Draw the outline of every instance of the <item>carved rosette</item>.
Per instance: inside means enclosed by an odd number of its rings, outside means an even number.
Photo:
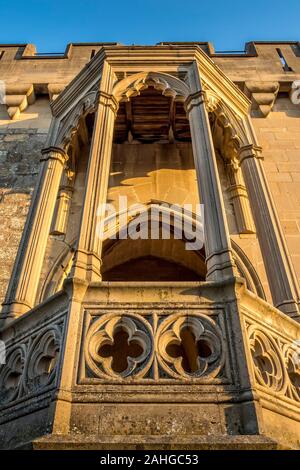
[[[137,315],[123,315],[107,314],[96,320],[89,329],[85,343],[85,355],[86,363],[92,377],[116,379],[132,377],[141,377],[145,375],[150,368],[153,358],[153,337],[150,324],[143,318]]]
[[[207,317],[200,314],[196,315],[176,314],[169,317],[161,323],[158,329],[156,337],[156,346],[158,362],[166,375],[176,379],[196,379],[201,377],[212,378],[216,377],[224,364],[224,350],[221,330],[212,320]]]

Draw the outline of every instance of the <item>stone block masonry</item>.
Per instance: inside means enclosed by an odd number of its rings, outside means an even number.
[[[5,293],[21,237],[38,173],[41,154],[41,150],[45,144],[46,134],[35,129],[0,129],[0,219],[1,223],[0,234],[0,263],[1,267],[0,282],[0,302],[3,301]]]

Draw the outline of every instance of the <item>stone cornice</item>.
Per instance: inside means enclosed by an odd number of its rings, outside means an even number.
[[[184,72],[189,62],[195,61],[195,54],[205,56],[207,73],[209,76],[209,60],[224,78],[226,82],[230,80],[238,85],[253,102],[254,107],[258,108],[262,116],[266,115],[271,108],[277,91],[264,89],[271,83],[280,83],[280,91],[288,92],[292,82],[299,79],[300,69],[300,46],[298,41],[254,41],[246,44],[245,50],[238,53],[220,53],[215,51],[212,44],[204,42],[165,42],[150,46],[126,46],[116,43],[70,43],[64,53],[45,54],[37,53],[36,48],[33,44],[0,44],[0,71],[1,79],[5,81],[8,92],[8,99],[10,103],[8,113],[15,120],[31,101],[35,93],[49,94],[50,100],[54,99],[52,106],[54,116],[61,115],[61,103],[57,96],[66,86],[69,91],[65,96],[65,102],[72,101],[70,88],[76,77],[86,77],[86,66],[91,73],[95,64],[95,58],[103,53],[114,69],[122,71],[125,61],[134,74],[139,71],[150,71],[154,67],[163,67],[166,73]],[[284,71],[278,57],[278,47],[286,57],[291,70]],[[17,93],[11,93],[8,88],[17,86],[23,89]],[[260,84],[259,90],[251,90],[259,78]],[[33,90],[28,99],[27,95],[28,90]],[[205,70],[200,72],[205,76]],[[67,104],[64,113],[68,109]],[[27,88],[23,91],[25,84]]]
[[[115,97],[112,95],[100,90],[97,94],[97,96],[96,101],[103,106],[108,106],[113,112],[115,114],[117,113],[119,106],[119,104]]]

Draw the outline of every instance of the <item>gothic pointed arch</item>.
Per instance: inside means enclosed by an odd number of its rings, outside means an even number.
[[[237,267],[239,275],[246,281],[246,285],[248,290],[258,295],[262,299],[266,300],[265,293],[260,279],[253,265],[249,259],[246,254],[242,249],[235,241],[231,240],[232,247],[233,249],[234,257]]]
[[[104,235],[102,275],[104,280],[112,280],[177,281],[181,280],[190,281],[204,281],[206,274],[205,258],[203,240],[193,250],[189,242],[193,237],[196,229],[200,235],[203,230],[202,222],[196,218],[195,214],[184,214],[180,208],[149,203],[137,216],[127,218],[127,222],[118,223],[123,214],[118,214],[116,222],[111,225],[111,220],[107,219],[104,228]],[[137,227],[141,237],[134,240],[135,231]],[[158,229],[157,233],[148,237],[149,232]],[[183,219],[185,223],[185,229],[182,235]]]
[[[158,222],[162,220],[160,215],[170,217],[171,225],[170,238],[166,240],[160,239],[141,239],[133,240],[129,237],[125,238],[123,233],[130,232],[130,224],[135,222],[138,217],[128,217],[126,223],[120,224],[120,220],[124,214],[120,213],[106,217],[104,224],[104,234],[102,275],[104,281],[108,280],[112,281],[121,280],[154,280],[149,278],[149,272],[157,273],[161,268],[161,275],[156,274],[156,280],[174,280],[204,281],[206,276],[205,255],[205,248],[192,250],[186,250],[185,244],[191,237],[194,229],[203,230],[202,224],[192,213],[187,216],[192,221],[191,230],[186,232],[186,239],[176,236],[181,228],[180,211],[176,214],[175,210],[161,205],[161,213],[153,213],[152,221]],[[40,295],[41,302],[62,289],[64,280],[68,277],[72,267],[75,243],[74,239],[71,244],[63,249],[57,257],[44,282]],[[233,254],[239,275],[245,280],[247,289],[262,298],[266,299],[263,287],[259,277],[253,265],[241,247],[231,239]],[[141,213],[144,217],[142,220],[139,216],[139,222],[144,219],[144,224],[148,224],[149,220],[147,218],[153,205],[149,204]]]
[[[152,87],[160,91],[164,96],[168,96],[178,101],[185,101],[190,92],[188,85],[181,80],[169,74],[152,71],[150,72],[143,72],[137,73],[123,79],[116,84],[113,90],[113,94],[117,101],[128,101],[131,97],[139,95],[141,91],[147,89],[148,87]]]
[[[63,149],[67,148],[71,141],[73,136],[78,130],[81,121],[86,115],[95,111],[95,106],[97,93],[95,90],[91,90],[82,97],[76,105],[76,106],[69,111],[61,120],[58,125],[58,129],[50,134],[50,139],[47,144],[54,147],[63,148]]]

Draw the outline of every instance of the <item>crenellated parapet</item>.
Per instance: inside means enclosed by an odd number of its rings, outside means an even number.
[[[253,109],[259,111],[260,116],[266,117],[272,108],[278,92],[282,91],[286,92],[290,91],[292,82],[298,78],[300,73],[300,49],[299,42],[251,42],[246,44],[244,51],[216,51],[211,43],[199,42],[164,42],[154,46],[138,46],[130,47],[116,43],[72,43],[68,45],[64,53],[38,53],[33,44],[0,45],[0,79],[5,81],[7,89],[7,101],[8,113],[11,119],[18,119],[21,112],[25,110],[28,105],[34,102],[34,95],[48,95],[50,100],[55,99],[58,95],[73,79],[80,71],[100,50],[117,51],[121,54],[125,54],[134,49],[138,50],[147,55],[153,50],[159,50],[167,57],[175,47],[184,54],[196,48],[203,50],[226,75],[244,91],[252,99]]]

